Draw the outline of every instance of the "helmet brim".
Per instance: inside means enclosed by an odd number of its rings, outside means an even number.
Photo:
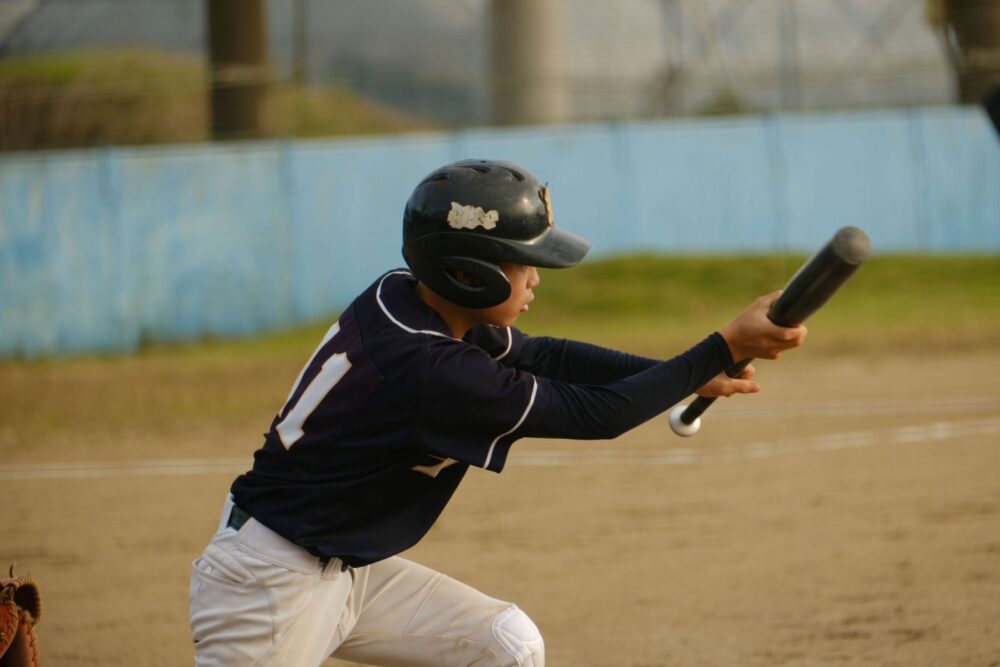
[[[543,268],[568,268],[577,264],[587,255],[591,244],[583,238],[555,226],[551,226],[544,232],[533,239],[525,241],[506,239],[498,240],[506,250],[504,258],[505,261]]]

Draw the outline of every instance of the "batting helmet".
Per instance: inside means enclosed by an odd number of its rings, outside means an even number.
[[[415,276],[437,294],[463,307],[486,308],[502,303],[510,295],[510,283],[498,265],[507,262],[546,268],[565,268],[577,264],[589,251],[589,242],[554,226],[548,187],[527,170],[513,163],[490,160],[464,160],[443,166],[429,174],[416,186],[405,206],[403,225],[403,257]],[[460,270],[475,278],[471,285],[457,279],[454,273]]]

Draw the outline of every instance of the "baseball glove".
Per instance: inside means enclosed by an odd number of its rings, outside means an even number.
[[[41,617],[41,594],[37,583],[29,576],[14,577],[12,565],[9,578],[0,578],[0,667],[39,667],[39,655],[35,626]]]

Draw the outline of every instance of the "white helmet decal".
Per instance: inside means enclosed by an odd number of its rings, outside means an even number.
[[[499,219],[499,212],[495,210],[486,211],[481,207],[469,205],[463,205],[453,201],[447,219],[449,226],[456,229],[474,229],[480,226],[488,230],[494,229]]]

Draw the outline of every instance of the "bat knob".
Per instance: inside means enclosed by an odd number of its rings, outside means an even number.
[[[670,426],[674,433],[680,436],[687,437],[692,436],[699,431],[701,424],[700,416],[689,424],[683,422],[681,416],[688,406],[684,405],[678,405],[670,412],[669,419]]]

